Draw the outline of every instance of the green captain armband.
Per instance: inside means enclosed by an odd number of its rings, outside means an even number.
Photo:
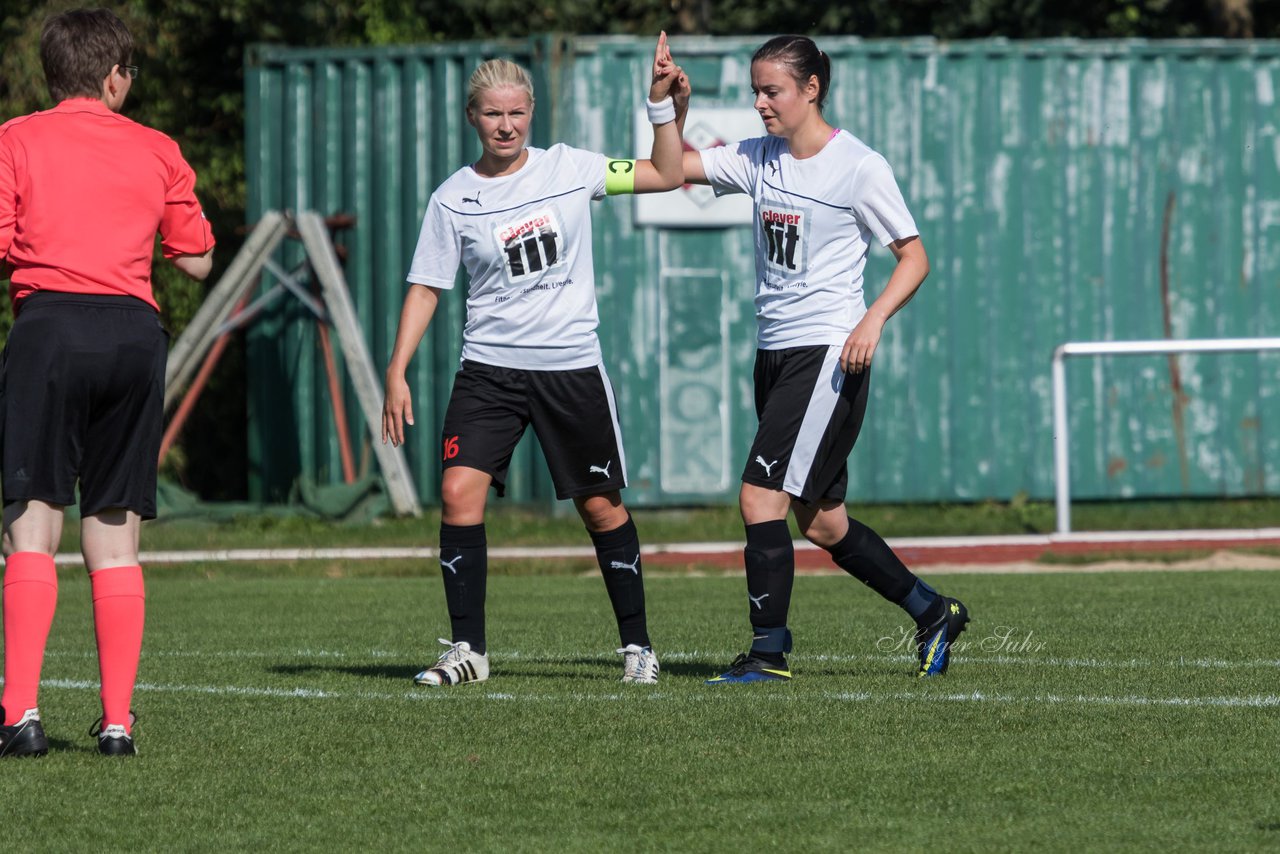
[[[606,165],[606,195],[613,195],[634,193],[636,168],[637,161],[622,159],[608,159]]]

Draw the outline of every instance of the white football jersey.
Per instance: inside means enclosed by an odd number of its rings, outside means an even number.
[[[595,300],[590,202],[605,196],[606,158],[602,155],[558,144],[546,150],[531,147],[524,167],[510,175],[482,178],[470,165],[457,171],[436,189],[429,201],[407,281],[443,289],[453,288],[459,262],[470,276],[462,358],[501,367],[541,370],[570,370],[600,365],[601,353],[596,331],[599,319]]]
[[[701,151],[705,174],[718,195],[749,192],[753,197],[757,281],[755,303],[758,325],[758,346],[763,349],[842,344],[866,312],[863,290],[863,271],[872,235],[884,245],[919,234],[886,159],[843,129],[814,157],[794,159],[785,138],[765,136]]]

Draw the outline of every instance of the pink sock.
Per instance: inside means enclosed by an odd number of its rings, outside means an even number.
[[[4,725],[16,724],[28,709],[37,708],[39,683],[46,643],[57,603],[57,578],[53,556],[36,552],[18,552],[6,559],[3,586],[4,662],[4,689],[0,703],[4,708]]]
[[[101,569],[90,573],[93,599],[93,608],[102,688],[103,726],[120,725],[131,731],[130,709],[142,643],[145,607],[145,595],[141,566],[134,565]]]

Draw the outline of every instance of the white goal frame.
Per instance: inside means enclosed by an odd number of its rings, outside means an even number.
[[[1280,351],[1280,337],[1240,338],[1088,342],[1074,342],[1061,344],[1055,349],[1052,360],[1052,394],[1055,470],[1056,531],[1060,534],[1066,534],[1071,532],[1070,501],[1070,458],[1067,411],[1067,394],[1065,360],[1070,356],[1135,355]]]

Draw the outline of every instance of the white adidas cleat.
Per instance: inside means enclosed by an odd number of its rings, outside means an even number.
[[[623,683],[642,684],[657,684],[659,672],[658,659],[652,649],[642,647],[635,644],[631,644],[615,651],[624,656],[624,674],[621,680]]]
[[[450,686],[471,682],[481,682],[487,680],[489,673],[489,664],[487,655],[474,652],[466,641],[456,643],[443,639],[439,639],[440,643],[449,647],[439,658],[435,665],[417,674],[414,678],[415,683],[422,685]]]

